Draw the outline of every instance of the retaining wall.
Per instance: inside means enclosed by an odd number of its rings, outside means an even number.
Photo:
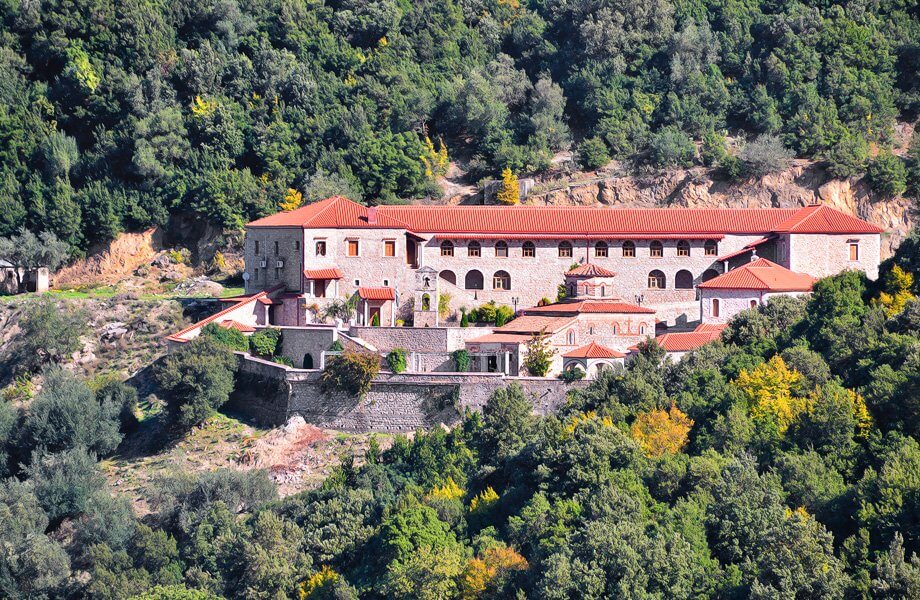
[[[321,371],[294,369],[239,353],[240,366],[237,379],[237,388],[232,397],[232,405],[261,422],[273,425],[283,424],[292,415],[299,414],[307,421],[318,426],[357,432],[404,432],[437,426],[442,423],[452,425],[458,422],[465,409],[481,410],[494,391],[513,382],[520,384],[531,396],[536,414],[546,415],[555,412],[564,401],[568,391],[586,386],[588,382],[583,381],[567,384],[561,380],[523,377],[507,377],[497,373],[381,373],[374,379],[369,393],[361,399],[349,394],[324,392],[319,383]]]

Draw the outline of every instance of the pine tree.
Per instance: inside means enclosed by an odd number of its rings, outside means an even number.
[[[501,204],[510,205],[514,205],[519,204],[520,200],[519,185],[517,177],[510,168],[505,168],[502,173],[502,183],[499,191],[497,195],[497,199]]]

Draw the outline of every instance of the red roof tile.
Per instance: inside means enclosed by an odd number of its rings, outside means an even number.
[[[717,340],[720,336],[720,332],[712,331],[694,331],[692,332],[685,332],[667,333],[655,338],[658,345],[668,352],[686,352],[700,347],[710,342]]]
[[[794,272],[763,258],[759,258],[754,261],[734,269],[698,285],[702,289],[741,289],[771,291],[810,291],[817,280],[809,275]]]
[[[491,333],[475,338],[466,341],[467,344],[488,343],[509,343],[518,344],[525,343],[531,339],[531,335],[522,334],[500,333]]]
[[[776,231],[803,233],[875,233],[881,231],[878,227],[824,206],[818,207],[775,209],[744,208],[734,209],[564,207],[529,206],[460,206],[382,205],[369,212],[368,208],[340,196],[336,196],[291,211],[279,213],[251,222],[249,227],[357,228],[368,227],[405,229],[416,233],[497,235],[552,234],[575,237],[590,236],[602,237],[631,236],[716,236],[727,233],[760,234]]]
[[[772,231],[784,233],[816,234],[825,233],[881,233],[883,229],[859,219],[836,210],[824,205],[817,204],[807,206],[799,210],[793,215],[775,226]]]
[[[587,345],[576,349],[562,355],[565,358],[586,358],[590,359],[597,358],[624,358],[625,354],[596,343],[593,341]]]
[[[594,277],[614,277],[616,273],[593,263],[586,263],[579,266],[566,272],[565,276]]]
[[[697,326],[694,330],[694,332],[721,333],[728,325],[724,323],[712,323],[710,324],[701,324]]]
[[[284,286],[280,284],[272,288],[258,292],[218,312],[167,337],[169,341],[184,342],[190,341],[183,336],[212,322],[217,320],[221,317],[246,304],[257,301],[262,302],[266,300],[268,295],[281,289]],[[269,305],[272,302],[268,300]]]
[[[359,297],[366,300],[379,301],[395,300],[395,290],[390,287],[358,287],[358,293]]]
[[[304,271],[304,276],[309,280],[333,280],[342,279],[344,276],[341,270],[336,267],[326,267],[328,268],[309,269]]]
[[[248,333],[255,332],[256,328],[252,326],[232,320],[223,320],[218,324],[222,327],[229,329],[234,329],[244,333]]]
[[[622,302],[594,300],[564,301],[542,306],[525,309],[523,314],[541,314],[545,313],[568,314],[591,313],[632,314],[655,314],[655,310],[650,308]]]
[[[495,330],[496,333],[520,333],[537,334],[545,331],[548,334],[556,333],[576,321],[574,317],[561,317],[524,315],[515,319]]]

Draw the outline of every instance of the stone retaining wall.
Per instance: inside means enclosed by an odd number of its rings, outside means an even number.
[[[237,388],[232,397],[232,406],[266,424],[280,425],[295,413],[317,426],[353,431],[404,432],[437,426],[442,423],[452,425],[458,423],[465,409],[481,410],[494,391],[515,381],[531,395],[536,413],[546,415],[555,412],[564,401],[569,390],[585,387],[588,383],[584,381],[567,384],[560,380],[522,377],[508,377],[495,373],[381,373],[373,380],[371,391],[362,399],[347,394],[323,392],[319,383],[321,372],[290,368],[239,353],[240,366],[237,379]]]

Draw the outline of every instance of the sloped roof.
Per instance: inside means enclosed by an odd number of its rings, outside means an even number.
[[[758,246],[772,240],[776,236],[771,236],[769,237],[765,237],[750,243],[738,250],[718,257],[715,259],[718,261],[724,261],[744,254],[753,251]]]
[[[656,310],[649,308],[618,301],[588,300],[577,300],[575,301],[564,301],[542,306],[533,307],[523,310],[525,315],[549,313],[566,314],[591,313],[632,314],[654,314]]]
[[[616,273],[593,263],[586,263],[579,266],[566,272],[565,276],[590,277],[614,277]]]
[[[243,333],[251,333],[256,331],[255,327],[233,320],[224,320],[219,323],[220,326],[229,329],[234,329]]]
[[[562,358],[586,358],[590,359],[599,358],[624,358],[625,354],[604,346],[592,341],[587,345],[581,347],[564,354]]]
[[[328,268],[308,269],[304,271],[304,276],[309,280],[335,280],[342,279],[344,276],[341,270],[337,267],[326,267]]]
[[[772,231],[783,233],[816,234],[825,233],[881,233],[883,229],[859,219],[836,210],[825,205],[816,204],[807,206],[799,210],[793,215],[776,225]]]
[[[358,293],[359,297],[365,300],[382,301],[391,300],[395,300],[395,290],[390,287],[358,287]]]
[[[179,342],[185,342],[189,341],[185,335],[212,322],[222,320],[220,318],[249,303],[256,302],[272,304],[268,295],[281,289],[284,285],[280,284],[269,289],[261,291],[247,297],[240,297],[239,301],[228,307],[171,335],[167,336],[167,340]]]
[[[290,211],[278,213],[249,223],[249,227],[355,228],[395,228],[417,233],[446,234],[466,233],[483,235],[554,234],[576,237],[583,236],[679,236],[736,234],[762,234],[774,231],[801,233],[878,233],[880,228],[825,206],[775,209],[753,208],[724,209],[571,207],[541,206],[459,206],[385,205],[369,208],[340,196],[336,196]]]
[[[519,333],[536,334],[544,331],[548,334],[553,334],[563,329],[577,320],[573,317],[564,317],[542,316],[523,315],[515,319],[495,330],[496,333]]]
[[[739,289],[756,290],[777,292],[782,291],[810,291],[817,280],[809,275],[795,272],[763,258],[759,258],[751,262],[700,284],[698,287],[702,289]]]

